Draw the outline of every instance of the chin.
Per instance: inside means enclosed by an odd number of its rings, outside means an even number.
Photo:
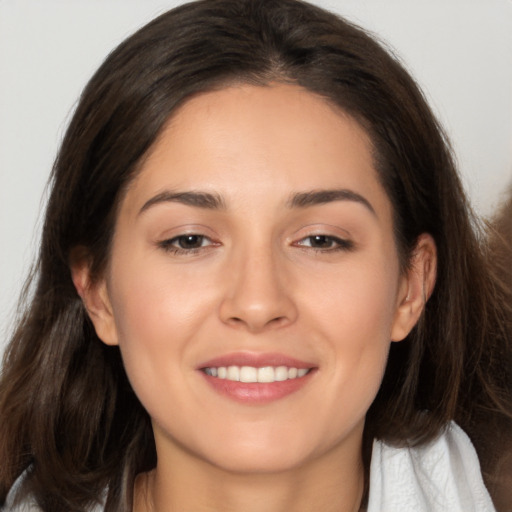
[[[212,444],[203,451],[203,456],[217,467],[226,471],[235,473],[248,474],[280,473],[294,470],[299,468],[326,450],[322,443],[310,444],[311,440],[302,435],[296,437],[292,435],[280,436],[264,435],[255,435],[236,439],[232,435],[229,443],[223,442]],[[212,452],[212,445],[216,447]]]
[[[260,449],[258,453],[245,452],[239,453],[234,453],[227,457],[221,458],[216,457],[211,462],[218,468],[231,473],[246,474],[264,474],[281,473],[297,469],[303,465],[307,459],[295,456],[291,457],[289,453],[284,455],[280,450],[275,452],[270,449],[266,449],[264,453]]]

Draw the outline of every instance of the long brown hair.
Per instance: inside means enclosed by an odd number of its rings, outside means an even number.
[[[510,336],[512,332],[512,186],[510,186],[501,205],[487,226],[488,234],[488,245],[487,256],[489,263],[488,267],[496,290],[496,297],[501,303],[499,322],[503,333]],[[495,504],[498,510],[509,510],[512,503],[512,445],[511,438],[512,426],[503,416],[500,424],[496,427],[493,421],[490,428],[487,424],[484,432],[488,437],[476,442],[481,452],[487,451],[494,458],[495,468],[492,475],[488,479],[488,485],[492,493]],[[510,373],[503,374],[510,384],[504,392],[509,394],[512,387]],[[485,424],[489,419],[483,410],[480,424]],[[512,365],[510,358],[505,358],[505,364]],[[500,445],[502,449],[501,455],[495,451]],[[497,352],[493,357],[500,357],[504,352]],[[496,415],[491,414],[490,418],[496,420]]]
[[[82,511],[106,495],[106,511],[131,511],[134,476],[155,466],[156,455],[149,417],[129,386],[117,347],[107,347],[98,339],[72,283],[69,268],[71,252],[77,247],[86,247],[94,275],[100,276],[107,263],[117,208],[125,190],[166,122],[178,106],[195,94],[240,82],[264,86],[273,81],[294,83],[320,95],[358,120],[373,142],[376,169],[394,208],[395,237],[404,269],[419,235],[426,232],[435,238],[439,261],[436,287],[421,320],[405,342],[393,345],[382,386],[367,416],[366,439],[379,438],[398,444],[419,444],[432,439],[454,418],[475,440],[489,484],[498,462],[488,429],[504,432],[512,419],[510,333],[504,329],[500,292],[488,267],[486,256],[457,174],[447,140],[414,81],[395,58],[363,30],[319,8],[298,0],[200,0],[166,12],[126,40],[110,55],[85,88],[54,165],[39,258],[33,280],[35,290],[6,352],[0,387],[0,505],[16,478],[26,470],[24,493],[31,493],[44,511]]]

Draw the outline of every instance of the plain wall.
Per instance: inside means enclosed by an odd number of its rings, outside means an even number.
[[[16,308],[17,298],[37,248],[46,181],[57,149],[81,89],[109,51],[136,29],[159,13],[182,2],[147,0],[0,0],[0,354],[6,343]],[[481,215],[490,215],[507,185],[512,182],[512,0],[317,0],[313,2],[343,15],[378,34],[393,47],[419,82],[452,139],[465,185],[476,209]]]

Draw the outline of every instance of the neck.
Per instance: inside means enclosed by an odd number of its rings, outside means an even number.
[[[350,452],[342,445],[332,452],[305,463],[300,467],[273,473],[241,473],[228,471],[192,457],[184,451],[179,457],[175,453],[171,460],[161,457],[155,470],[139,477],[136,483],[134,498],[134,512],[154,512],[163,510],[173,512],[308,512],[320,510],[324,512],[357,512],[360,508],[364,487],[364,472],[361,454],[361,445],[354,451],[352,443]]]

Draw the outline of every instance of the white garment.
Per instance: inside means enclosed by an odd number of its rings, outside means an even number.
[[[414,448],[395,448],[376,440],[373,445],[370,472],[370,486],[368,507],[367,512],[496,512],[488,492],[484,485],[476,452],[469,438],[457,424],[451,423],[443,434],[429,444]]]
[[[21,486],[26,473],[23,473],[16,481],[12,487],[7,497],[6,501],[5,506],[0,508],[0,512],[41,512],[41,509],[37,505],[34,500],[31,496],[26,497],[23,502],[15,506],[13,504],[16,492]],[[104,508],[101,504],[90,509],[89,508],[89,512],[104,512]]]
[[[443,434],[429,444],[414,448],[395,448],[381,441],[375,441],[373,445],[370,473],[370,483],[369,500],[367,512],[496,512],[482,479],[478,458],[474,448],[467,435],[455,423],[451,423]],[[12,507],[12,500],[16,489],[21,483],[22,475],[9,494],[4,512],[41,512],[29,499],[17,507]],[[101,512],[101,507],[97,507],[89,512]]]

